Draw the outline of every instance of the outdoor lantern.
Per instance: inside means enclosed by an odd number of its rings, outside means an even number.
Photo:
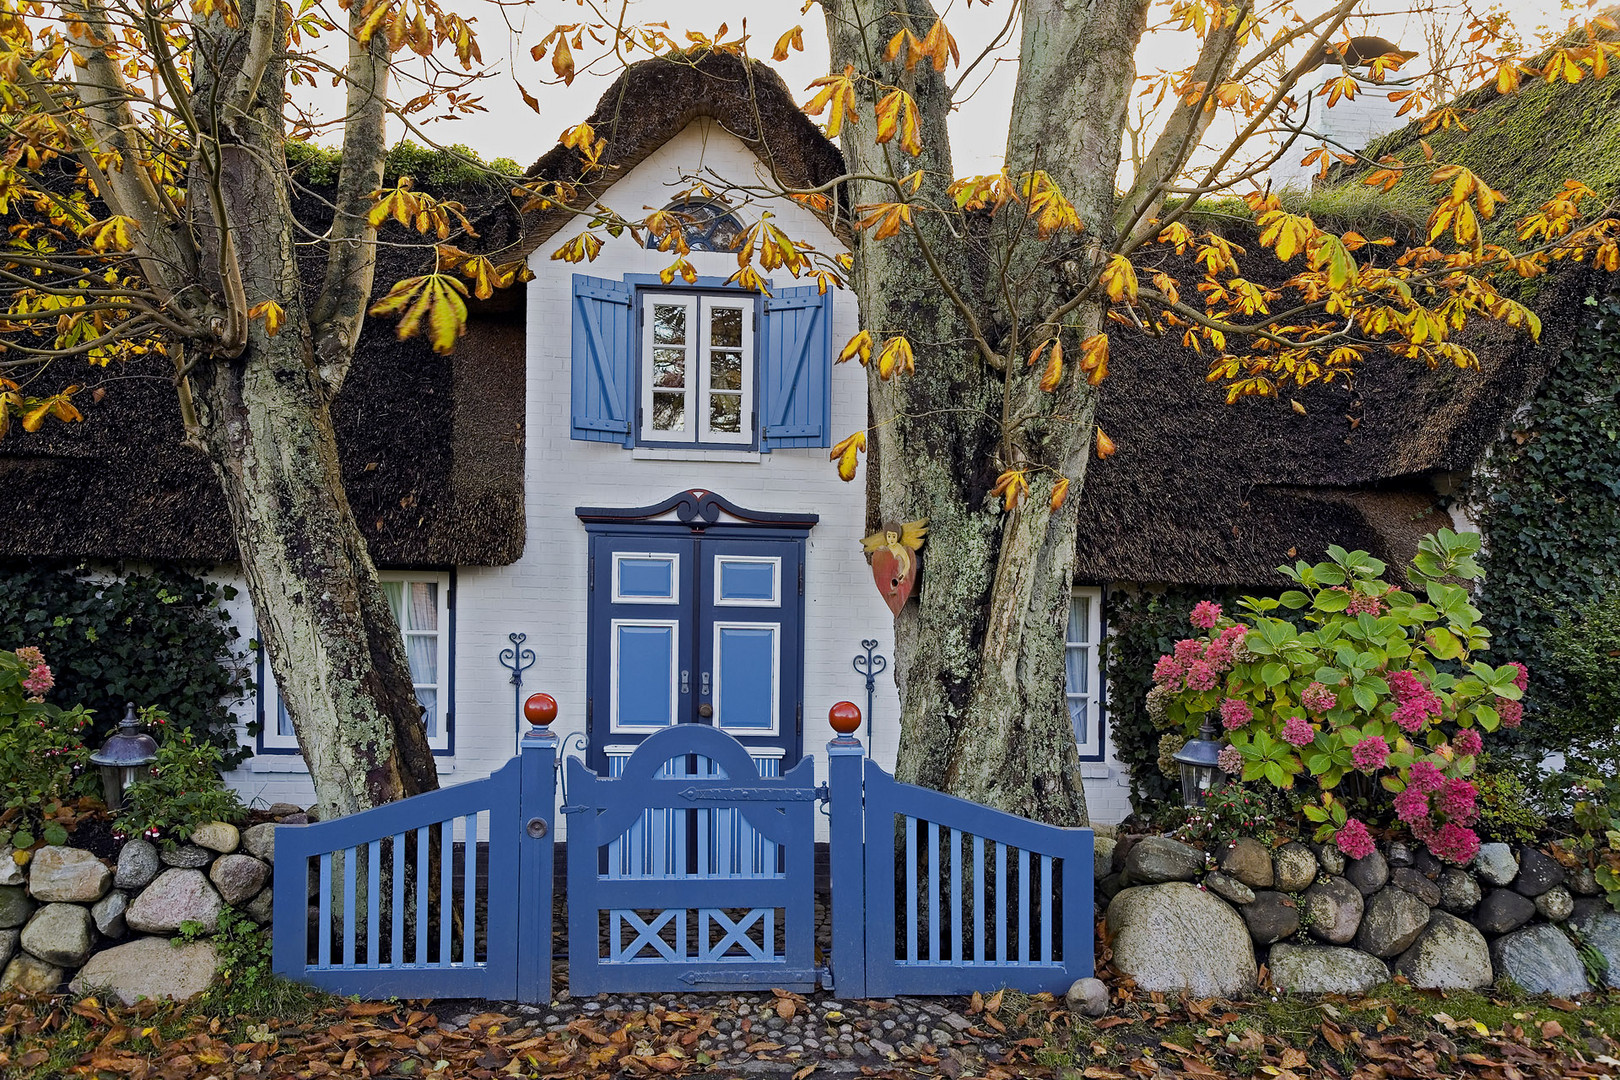
[[[157,743],[151,736],[139,731],[135,705],[128,702],[125,715],[118,728],[89,760],[100,769],[107,808],[116,811],[121,807],[123,794],[127,787],[148,773],[157,756]]]
[[[1218,757],[1221,747],[1215,737],[1216,733],[1212,719],[1207,714],[1197,736],[1186,743],[1173,757],[1180,767],[1184,805],[1188,807],[1201,806],[1208,791],[1214,787],[1223,773],[1218,764]]]

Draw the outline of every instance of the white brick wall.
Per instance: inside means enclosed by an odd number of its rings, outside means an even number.
[[[877,681],[872,751],[882,764],[892,768],[898,744],[898,697],[893,678],[893,622],[876,589],[858,544],[864,532],[865,475],[842,483],[822,449],[786,449],[767,454],[627,451],[618,445],[570,439],[571,278],[575,271],[610,279],[633,273],[657,273],[672,256],[639,248],[628,238],[606,244],[596,262],[579,266],[550,260],[549,254],[578,230],[569,227],[544,244],[530,260],[537,277],[528,287],[526,458],[527,543],[521,560],[507,567],[458,569],[455,594],[455,754],[444,783],[484,777],[514,754],[518,728],[507,671],[496,660],[512,632],[523,632],[539,659],[525,675],[524,694],[545,691],[558,699],[560,735],[584,730],[586,690],[587,534],[573,513],[576,505],[645,507],[691,487],[709,489],[750,510],[817,513],[821,522],[810,532],[805,567],[804,750],[818,757],[818,774],[825,777],[826,712],[837,700],[854,700],[864,709],[864,679],[850,666],[863,638],[876,638],[892,666]],[[604,201],[626,213],[664,205],[687,186],[680,177],[707,170],[732,180],[750,178],[759,164],[745,145],[708,120],[698,120],[625,175],[605,194]],[[228,778],[252,800],[309,802],[313,792],[300,770],[297,758],[259,759]],[[865,382],[860,368],[835,371],[832,383],[832,441],[866,426]],[[838,240],[814,215],[792,203],[771,206],[782,229],[826,252],[841,250]],[[1088,767],[1088,791],[1098,821],[1115,821],[1127,812],[1106,765]],[[859,329],[854,296],[841,292],[835,296],[832,341],[839,346]],[[728,253],[696,252],[690,257],[700,274],[729,276],[737,264]]]

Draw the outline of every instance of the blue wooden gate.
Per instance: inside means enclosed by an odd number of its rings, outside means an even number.
[[[819,978],[814,961],[814,764],[807,759],[781,777],[762,776],[747,748],[729,735],[704,726],[680,725],[647,737],[613,777],[603,778],[572,758],[567,765],[567,880],[570,992],[758,989],[813,990]]]

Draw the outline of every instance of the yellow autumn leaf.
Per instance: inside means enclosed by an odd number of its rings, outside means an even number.
[[[832,448],[828,460],[837,462],[837,471],[841,479],[847,482],[854,478],[858,461],[858,454],[866,449],[866,433],[861,430],[847,437]]]
[[[922,152],[918,116],[915,103],[911,95],[902,90],[897,89],[884,96],[876,106],[878,128],[876,139],[877,143],[886,143],[899,135],[901,149],[914,157]]]
[[[248,314],[250,319],[264,319],[266,333],[270,336],[276,336],[285,321],[285,314],[283,308],[276,302],[272,300],[266,300],[250,308]]]
[[[1096,429],[1096,453],[1099,460],[1104,460],[1112,456],[1116,451],[1116,446],[1099,425]]]
[[[847,65],[843,74],[826,76],[812,81],[809,87],[821,87],[819,91],[803,108],[803,112],[816,117],[830,108],[825,134],[830,139],[837,137],[846,118],[852,124],[858,124],[858,104],[854,88],[854,65]]]
[[[878,356],[878,370],[880,379],[886,380],[899,371],[908,374],[914,373],[914,357],[912,347],[904,334],[886,339]]]
[[[376,316],[395,314],[401,316],[396,336],[403,341],[421,331],[425,320],[428,340],[435,353],[448,354],[466,329],[467,307],[464,298],[468,292],[466,286],[449,274],[436,273],[405,279],[395,284],[388,294],[370,309],[370,314]]]
[[[790,49],[801,52],[804,50],[802,26],[794,26],[792,29],[781,35],[775,44],[772,56],[773,60],[780,62],[787,59]]]
[[[95,251],[102,253],[110,251],[128,251],[132,244],[131,233],[140,227],[138,222],[131,218],[120,215],[113,215],[106,219],[94,222],[81,230],[80,237],[89,242]]]
[[[39,431],[48,417],[53,417],[64,422],[73,422],[82,421],[82,415],[69,399],[81,388],[76,385],[69,387],[60,393],[29,402],[25,405],[22,416],[22,423],[25,431],[32,433]]]
[[[1127,300],[1132,303],[1137,300],[1138,286],[1134,267],[1124,255],[1114,254],[1109,257],[1108,263],[1101,277],[1101,282],[1110,300],[1116,303]]]
[[[990,494],[1001,498],[1004,510],[1010,512],[1020,504],[1030,491],[1026,473],[1020,469],[1008,469],[999,475],[995,486],[991,489]]]
[[[842,363],[858,356],[862,366],[867,366],[870,361],[872,351],[874,347],[874,341],[869,331],[863,329],[851,339],[840,352],[835,363]]]
[[[1107,333],[1098,333],[1087,338],[1081,343],[1082,353],[1081,369],[1086,374],[1088,385],[1097,386],[1108,375],[1109,344]]]
[[[1063,348],[1061,340],[1054,339],[1039,385],[1040,389],[1044,392],[1050,393],[1056,390],[1061,381],[1063,373]]]
[[[1061,507],[1065,501],[1070,487],[1070,480],[1066,477],[1060,477],[1053,487],[1049,504],[1050,509],[1055,511]]]

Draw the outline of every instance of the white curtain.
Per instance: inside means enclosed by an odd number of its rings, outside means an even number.
[[[438,583],[429,581],[386,581],[382,584],[394,615],[400,624],[413,681],[418,699],[424,710],[424,720],[429,738],[436,737],[438,733],[437,703],[439,682],[438,671],[439,628]]]

